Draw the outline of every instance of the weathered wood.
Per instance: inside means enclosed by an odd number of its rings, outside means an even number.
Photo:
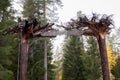
[[[40,31],[33,34],[33,37],[54,37],[58,35],[64,35],[71,36],[69,35],[79,36],[83,35],[83,31],[80,31],[76,29],[71,29],[73,30],[67,30],[69,31],[64,30],[64,31],[53,30],[46,32],[42,32]]]
[[[101,63],[103,76],[103,80],[110,80],[110,76],[109,72],[108,61],[107,53],[105,40],[105,36],[103,35],[99,35],[99,38],[97,38],[99,47],[100,55],[101,59]]]
[[[20,80],[26,80],[27,69],[27,65],[28,51],[28,43],[29,45],[28,39],[26,34],[22,34],[21,37],[21,48],[20,61],[20,71],[19,76]]]
[[[44,76],[44,80],[47,80],[47,74],[48,76],[47,71],[47,41],[45,41],[44,44],[44,65],[45,71]]]

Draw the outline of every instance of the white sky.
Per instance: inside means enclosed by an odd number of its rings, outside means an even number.
[[[76,16],[76,14],[80,9],[84,15],[84,13],[87,15],[91,15],[92,11],[94,13],[102,14],[106,14],[111,15],[111,14],[115,15],[113,17],[113,19],[115,23],[116,27],[120,27],[119,23],[120,21],[120,6],[119,8],[120,4],[120,0],[62,0],[64,6],[63,7],[60,11],[59,9],[59,13],[60,21],[62,22],[66,22],[68,21],[72,18]]]
[[[59,17],[60,17],[59,21],[61,22],[65,22],[70,21],[70,19],[75,17],[77,15],[76,13],[80,10],[81,10],[83,14],[90,15],[92,15],[92,11],[94,13],[102,14],[106,14],[110,15],[113,14],[114,25],[118,28],[119,26],[120,28],[120,6],[119,8],[120,4],[120,0],[62,0],[64,6],[63,7],[60,11],[59,9]],[[63,40],[62,36],[59,36],[59,37],[55,39],[54,47],[55,47],[54,49],[55,51],[60,48],[61,45],[64,39]]]

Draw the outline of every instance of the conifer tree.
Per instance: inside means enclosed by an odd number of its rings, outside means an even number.
[[[62,80],[86,80],[85,71],[82,58],[83,56],[82,55],[84,54],[84,50],[82,46],[82,41],[81,43],[80,38],[74,36],[70,36],[67,40],[64,48],[63,63],[63,69]]]
[[[94,37],[91,36],[90,38],[89,36],[87,41],[88,43],[87,47],[88,46],[86,55],[85,56],[85,61],[84,59],[85,62],[84,63],[86,68],[85,68],[87,72],[86,73],[87,79],[90,80],[94,80],[99,79],[102,74],[101,75],[101,71],[100,68],[101,70],[100,57],[98,49],[97,43]]]
[[[15,80],[17,75],[16,76],[17,72],[17,56],[18,50],[15,49],[19,48],[16,46],[18,46],[17,42],[18,42],[17,36],[15,35],[8,35],[4,36],[6,35],[1,35],[1,32],[0,35],[0,80]],[[0,31],[3,29],[10,27],[15,23],[13,13],[14,15],[14,11],[11,4],[11,0],[2,0],[4,1],[0,1]]]
[[[116,64],[112,69],[112,71],[111,71],[115,78],[115,80],[119,80],[120,78],[120,56],[119,56],[116,62],[118,62]]]

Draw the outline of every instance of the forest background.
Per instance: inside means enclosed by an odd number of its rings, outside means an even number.
[[[47,71],[48,76],[47,77],[48,80],[101,80],[102,78],[101,67],[100,62],[99,53],[96,41],[97,40],[92,37],[87,37],[83,36],[79,37],[69,36],[64,36],[64,38],[60,39],[60,40],[55,42],[56,38],[52,38],[52,41],[48,38],[40,38],[32,40],[30,40],[28,62],[27,79],[30,80],[45,80],[44,75],[45,72]],[[19,20],[25,21],[23,20],[28,19],[30,22],[33,18],[37,18],[36,19],[43,24],[44,24],[48,22],[56,22],[56,23],[60,22],[64,20],[67,21],[68,17],[64,17],[61,10],[57,10],[63,7],[63,4],[61,0],[46,0],[48,1],[42,0],[20,0],[16,2],[17,1],[7,0],[2,0],[0,4],[0,30],[11,27],[12,26],[18,23]],[[3,35],[0,34],[0,80],[17,80],[18,76],[18,63],[20,52],[20,43],[19,45],[20,40],[18,35],[17,34],[13,34]],[[108,34],[106,37],[107,39],[106,44],[108,56],[110,70],[111,78],[115,79],[119,79],[120,78],[119,74],[120,70],[119,68],[120,64],[119,56],[120,50],[120,40],[119,35],[120,31],[119,26],[113,30],[114,33],[109,36]],[[47,43],[47,65],[48,69],[46,70],[45,71],[44,64],[44,56],[45,40]],[[59,43],[59,41],[65,41],[59,45],[61,46],[55,47],[55,45]],[[75,11],[75,16],[71,16],[71,18],[76,16],[77,12]],[[117,23],[119,19],[115,19],[115,23]],[[64,19],[60,18],[59,20],[59,16],[63,16]],[[19,7],[14,5],[19,3]],[[84,12],[84,9],[78,9]],[[116,16],[120,17],[119,16],[115,14],[114,15]],[[66,16],[68,15],[63,14]],[[65,8],[65,11],[67,11]],[[71,2],[66,2],[69,3]],[[72,74],[75,73],[77,74]]]

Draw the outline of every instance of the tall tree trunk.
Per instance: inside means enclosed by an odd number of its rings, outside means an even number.
[[[44,14],[43,12],[43,18],[46,23],[46,0],[43,0],[43,10]]]
[[[21,34],[19,32],[19,40],[20,38],[19,46],[18,55],[18,59],[17,72],[17,80],[20,80],[20,60],[21,48]]]
[[[45,41],[44,44],[44,65],[45,71],[44,76],[44,80],[47,80],[47,41]]]
[[[105,40],[105,36],[106,35],[103,34],[99,35],[98,42],[99,48],[101,59],[102,70],[103,76],[103,80],[110,80],[110,76],[109,71],[108,62],[107,53]]]
[[[20,71],[19,76],[20,74],[20,80],[26,80],[27,67],[27,63],[28,53],[28,40],[26,36],[26,34],[22,34],[21,37],[21,48],[20,61]]]

